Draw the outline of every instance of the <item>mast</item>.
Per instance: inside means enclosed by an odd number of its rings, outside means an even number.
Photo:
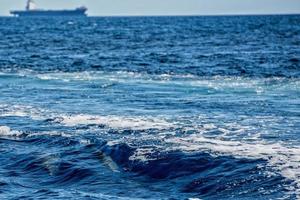
[[[27,12],[29,10],[34,10],[35,8],[35,4],[33,0],[27,0],[26,8]]]

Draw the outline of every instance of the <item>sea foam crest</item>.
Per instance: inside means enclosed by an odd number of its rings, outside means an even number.
[[[94,124],[105,125],[111,128],[120,129],[140,130],[151,129],[167,129],[173,126],[172,125],[172,124],[163,119],[146,117],[137,117],[115,116],[104,116],[82,115],[72,115],[70,116],[62,116],[62,120],[61,123],[67,126],[71,126],[84,125]]]
[[[4,136],[12,137],[16,137],[21,135],[22,133],[18,131],[12,130],[11,131],[10,127],[4,126],[0,126],[0,137],[2,136],[6,137]]]
[[[3,117],[11,116],[18,117],[29,117],[34,120],[45,120],[51,118],[60,119],[56,121],[66,126],[91,125],[91,124],[104,125],[116,129],[144,130],[149,129],[167,129],[173,127],[172,123],[169,122],[162,118],[157,117],[131,116],[112,116],[90,115],[81,114],[75,115],[60,114],[52,111],[25,105],[14,105],[2,104],[0,107],[0,116]]]

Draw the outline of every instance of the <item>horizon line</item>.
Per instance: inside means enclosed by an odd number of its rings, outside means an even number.
[[[88,13],[87,17],[211,17],[216,17],[221,16],[219,17],[226,16],[267,16],[286,15],[300,15],[300,11],[299,13],[294,12],[296,13],[227,13],[207,14],[123,14],[125,15],[121,14],[101,15],[89,15]],[[0,17],[14,17],[12,18],[16,17],[12,15],[7,14],[9,15],[0,15]]]

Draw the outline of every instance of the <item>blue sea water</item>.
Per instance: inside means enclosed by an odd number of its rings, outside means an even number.
[[[300,199],[300,15],[288,16],[239,16],[217,17],[149,17],[69,18],[0,18],[0,199],[202,199],[233,199]]]

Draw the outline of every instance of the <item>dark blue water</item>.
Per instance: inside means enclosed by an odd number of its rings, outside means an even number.
[[[0,18],[0,199],[7,199],[246,199],[296,199],[300,197],[300,16],[193,17],[154,17],[65,19],[55,18],[28,19]]]

